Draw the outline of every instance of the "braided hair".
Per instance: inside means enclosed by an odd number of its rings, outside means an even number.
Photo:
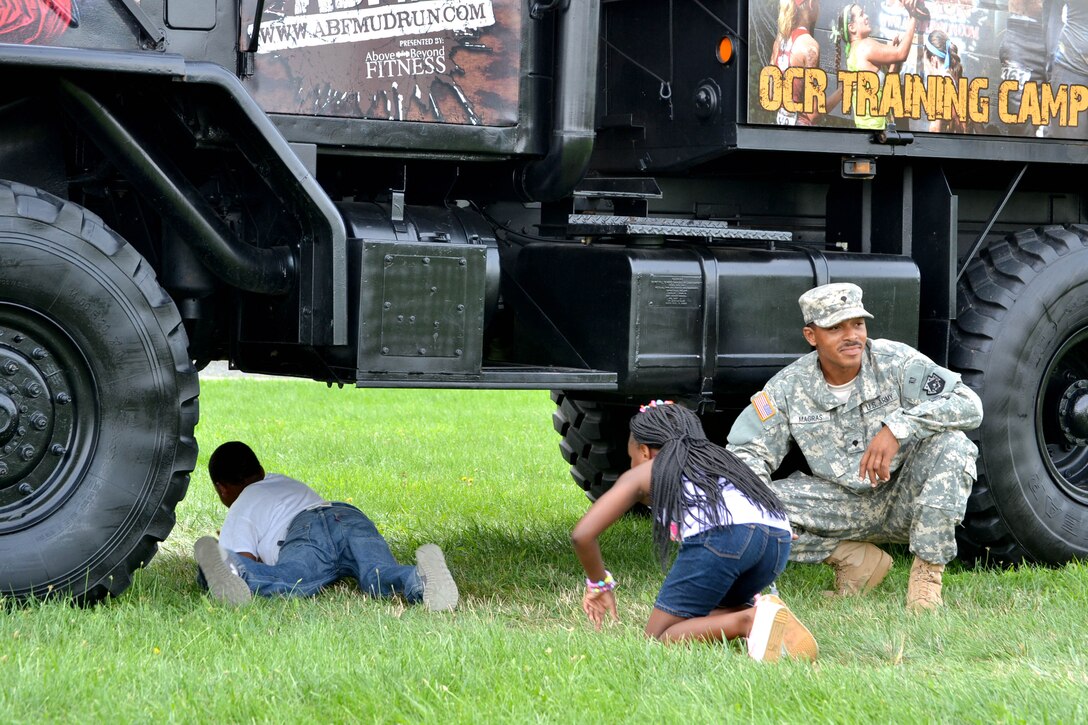
[[[646,406],[630,420],[630,429],[634,442],[659,450],[653,461],[651,476],[651,508],[653,512],[653,542],[663,570],[667,567],[671,543],[670,527],[683,521],[687,512],[698,522],[708,528],[730,524],[729,513],[724,504],[722,478],[730,483],[764,513],[784,515],[784,507],[772,490],[741,460],[723,447],[709,441],[697,416],[688,409],[676,404],[668,403]]]
[[[852,43],[850,37],[849,25],[852,20],[852,10],[858,4],[850,2],[836,15],[835,23],[830,32],[830,37],[836,48],[836,62],[835,67],[836,75],[841,71],[843,58],[849,58],[852,48]]]

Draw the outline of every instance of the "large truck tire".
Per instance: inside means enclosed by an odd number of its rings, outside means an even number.
[[[1056,565],[1088,554],[1088,227],[1074,225],[1025,231],[990,245],[970,265],[959,287],[959,315],[953,329],[951,362],[983,400],[984,422],[972,435],[980,447],[979,474],[960,533],[960,558],[999,565],[1025,561]]]
[[[557,407],[553,414],[553,427],[563,437],[559,447],[563,458],[570,466],[571,475],[578,486],[583,489],[590,500],[594,501],[612,486],[620,475],[630,467],[630,459],[627,452],[630,418],[638,409],[633,407],[575,398],[565,391],[553,391],[551,396]]]
[[[60,595],[85,604],[121,593],[130,583],[132,571],[148,562],[174,525],[174,508],[184,495],[197,453],[194,431],[198,415],[198,379],[187,354],[187,340],[178,311],[142,256],[86,209],[31,187],[0,181],[0,594],[17,600]]]

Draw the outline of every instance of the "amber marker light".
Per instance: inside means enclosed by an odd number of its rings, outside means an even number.
[[[844,157],[842,160],[842,174],[843,178],[871,179],[875,177],[876,171],[876,164],[875,159],[864,157]]]
[[[728,36],[724,36],[718,42],[716,50],[716,56],[718,61],[722,64],[727,64],[732,60],[734,52],[734,46],[732,38]]]

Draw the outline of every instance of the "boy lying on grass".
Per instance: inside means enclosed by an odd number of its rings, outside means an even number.
[[[266,474],[256,455],[245,443],[234,441],[219,445],[208,462],[209,474],[220,500],[229,509],[218,539],[208,536],[200,538],[193,547],[201,578],[213,597],[233,605],[246,604],[256,594],[263,596],[310,596],[343,577],[355,577],[363,593],[378,597],[402,596],[410,603],[422,602],[431,611],[453,610],[458,600],[458,589],[446,565],[441,548],[427,543],[416,550],[416,566],[399,565],[375,525],[357,508],[346,503],[326,501],[304,483],[279,474]]]

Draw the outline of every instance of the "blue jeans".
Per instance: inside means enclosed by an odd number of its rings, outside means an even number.
[[[375,525],[358,509],[346,503],[334,503],[328,507],[301,512],[291,522],[275,565],[259,563],[230,551],[229,559],[253,593],[264,596],[312,596],[324,587],[344,577],[356,577],[361,591],[372,596],[390,597],[400,593],[411,603],[422,600],[423,585],[415,566],[399,565]]]
[[[717,527],[686,538],[681,542],[679,552],[658,594],[655,608],[677,617],[688,618],[707,616],[714,609],[732,608],[751,603],[753,597],[772,583],[786,566],[791,546],[791,534],[787,531],[758,524],[738,524]]]

